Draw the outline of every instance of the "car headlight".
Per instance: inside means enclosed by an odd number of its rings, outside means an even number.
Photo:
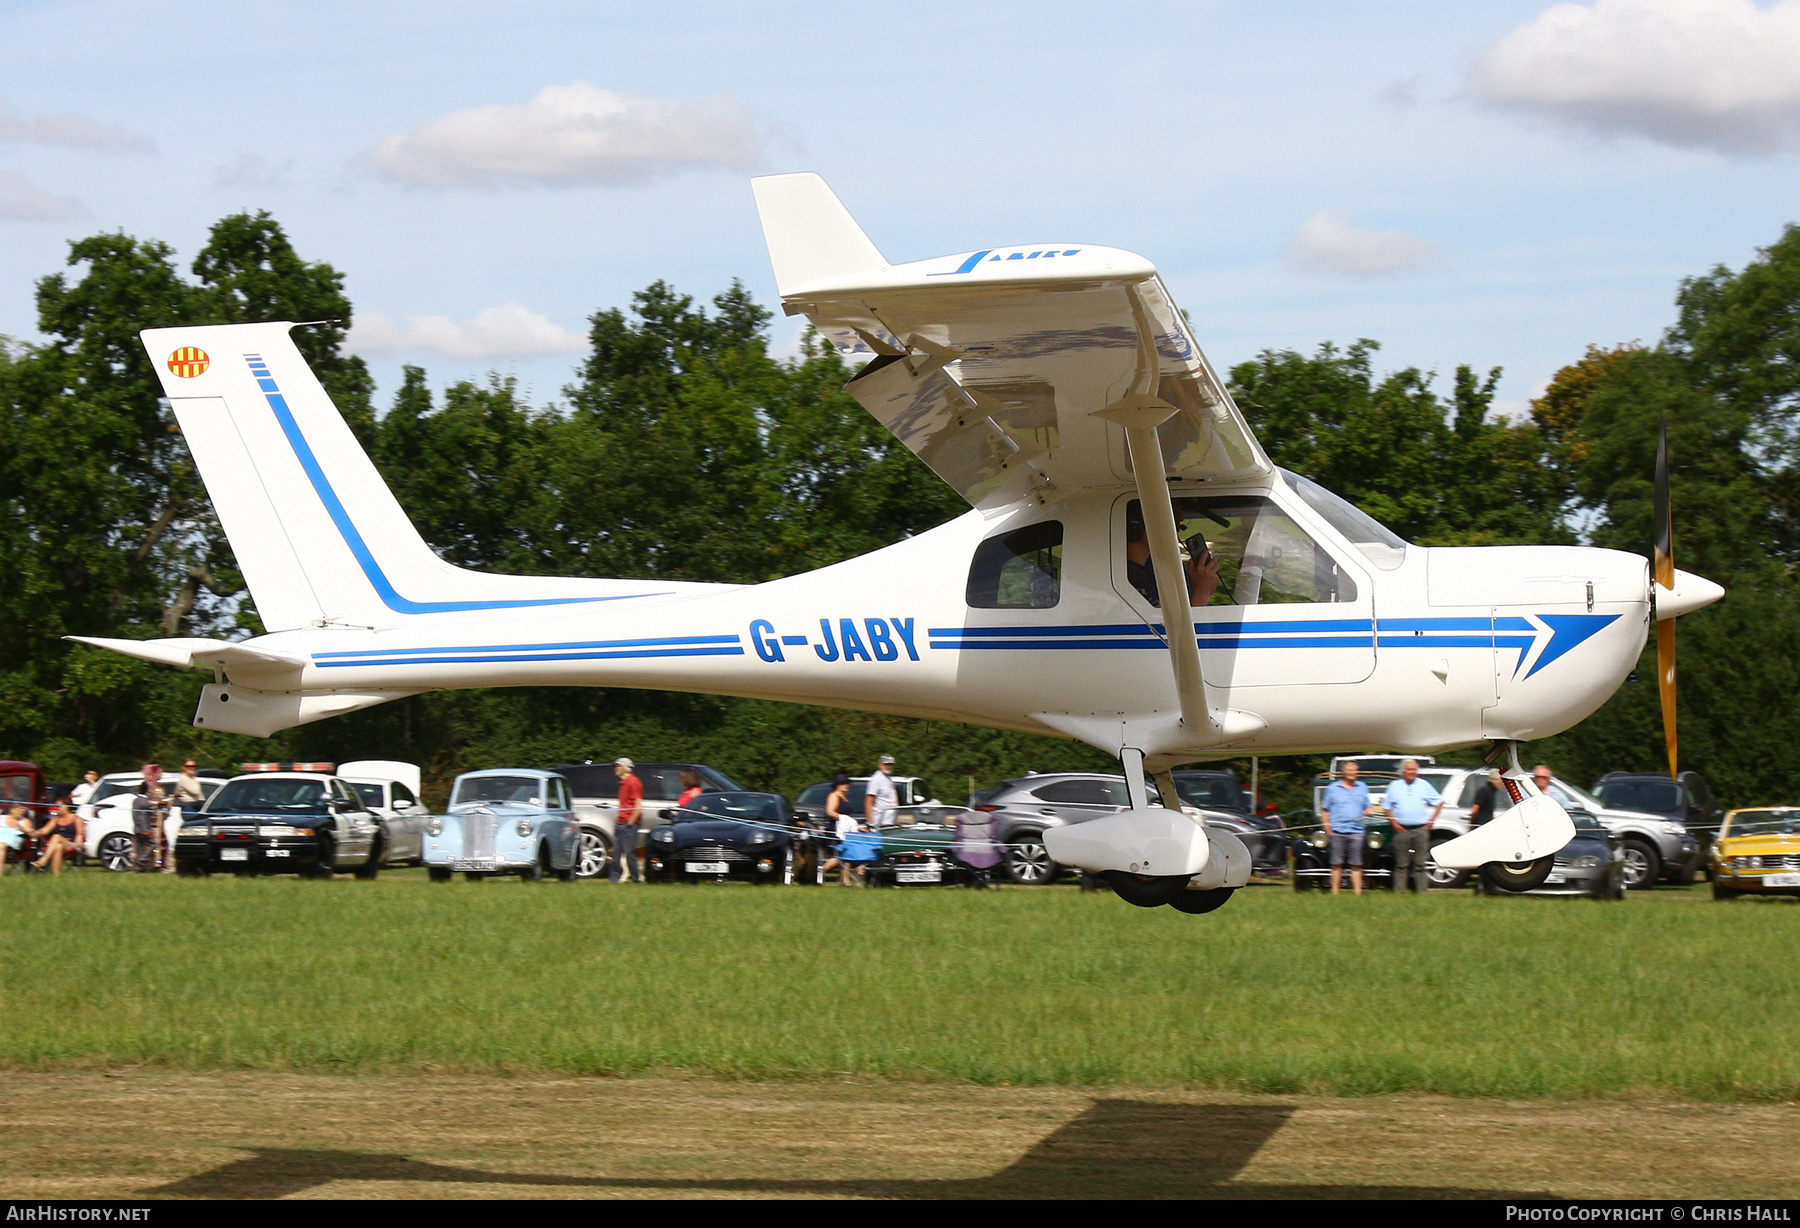
[[[429,836],[439,836],[443,833],[444,825],[440,818],[434,817],[427,822],[425,830]]]
[[[1662,831],[1668,834],[1677,835],[1681,835],[1686,834],[1686,830],[1683,824],[1677,821],[1663,821],[1660,825]]]
[[[1383,834],[1379,832],[1370,832],[1367,838],[1368,847],[1375,849],[1381,848],[1384,842]]]
[[[1575,867],[1580,868],[1591,868],[1598,867],[1602,860],[1596,855],[1585,855],[1575,859],[1571,864]]]
[[[529,837],[533,831],[533,823],[531,819],[527,818],[521,818],[516,825],[517,834],[522,837]]]
[[[1748,868],[1755,869],[1761,869],[1763,866],[1763,858],[1760,856],[1751,856],[1747,858],[1741,859]]]
[[[1329,843],[1329,835],[1322,830],[1315,833],[1309,838],[1309,842],[1316,848],[1323,849],[1328,847]]]
[[[649,839],[662,842],[672,841],[675,836],[671,825],[662,825],[652,829],[649,835]]]
[[[279,824],[259,825],[258,832],[259,836],[266,837],[294,837],[302,834],[302,829],[291,825]]]
[[[767,830],[757,830],[751,834],[751,842],[759,844],[772,842],[775,838],[775,834]]]

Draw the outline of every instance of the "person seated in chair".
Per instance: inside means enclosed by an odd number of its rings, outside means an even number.
[[[24,850],[27,842],[26,825],[28,821],[25,807],[20,804],[13,804],[7,808],[4,818],[0,820],[0,846],[4,846],[4,859],[8,861],[15,860]]]
[[[77,811],[65,801],[58,804],[53,815],[47,822],[48,833],[42,854],[33,864],[38,869],[49,868],[55,876],[60,876],[65,859],[78,856],[84,847],[85,837],[84,824]]]

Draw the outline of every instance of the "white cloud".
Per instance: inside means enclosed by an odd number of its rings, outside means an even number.
[[[116,149],[153,153],[153,147],[147,138],[130,134],[118,126],[104,125],[86,116],[74,113],[28,116],[19,113],[5,99],[0,99],[0,139],[55,146],[100,149]]]
[[[1708,149],[1735,155],[1762,155],[1800,150],[1800,0],[1785,0],[1762,9],[1749,0],[1599,0],[1594,5],[1557,4],[1500,40],[1475,67],[1470,82],[1473,93],[1483,100],[1602,135],[1639,135],[1675,146]]]
[[[507,303],[487,309],[460,324],[444,315],[408,316],[403,325],[378,312],[358,312],[346,342],[352,351],[364,355],[434,354],[456,360],[477,361],[558,355],[584,352],[589,344],[585,335],[569,330],[517,303]]]
[[[726,97],[695,101],[673,101],[618,93],[579,82],[546,88],[525,105],[492,105],[459,110],[401,135],[386,136],[364,155],[365,163],[391,180],[422,187],[488,187],[509,182],[561,186],[584,184],[618,185],[645,182],[691,168],[753,169],[760,161],[761,141],[751,114],[738,102]]]
[[[59,197],[39,187],[17,172],[0,170],[0,220],[27,220],[50,221],[72,218],[81,215],[81,206],[74,198]]]
[[[213,185],[216,190],[236,187],[264,190],[282,189],[292,186],[293,159],[274,164],[260,155],[246,153],[216,168]]]
[[[1361,277],[1378,276],[1425,267],[1442,259],[1438,247],[1404,230],[1368,231],[1351,226],[1347,213],[1325,210],[1308,219],[1299,227],[1287,248],[1291,267],[1301,271],[1338,273]]]

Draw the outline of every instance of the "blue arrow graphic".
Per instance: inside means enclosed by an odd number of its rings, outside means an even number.
[[[1536,616],[1552,630],[1550,639],[1527,674],[1528,678],[1584,642],[1617,620],[1621,616],[1616,614],[1544,614]]]

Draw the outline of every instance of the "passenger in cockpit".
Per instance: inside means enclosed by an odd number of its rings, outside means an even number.
[[[1126,528],[1127,581],[1153,606],[1160,608],[1159,594],[1144,522],[1138,505],[1134,502],[1127,513]],[[1208,548],[1203,534],[1195,534],[1186,544],[1190,557],[1185,566],[1190,606],[1203,607],[1209,604],[1219,584],[1219,561]]]

